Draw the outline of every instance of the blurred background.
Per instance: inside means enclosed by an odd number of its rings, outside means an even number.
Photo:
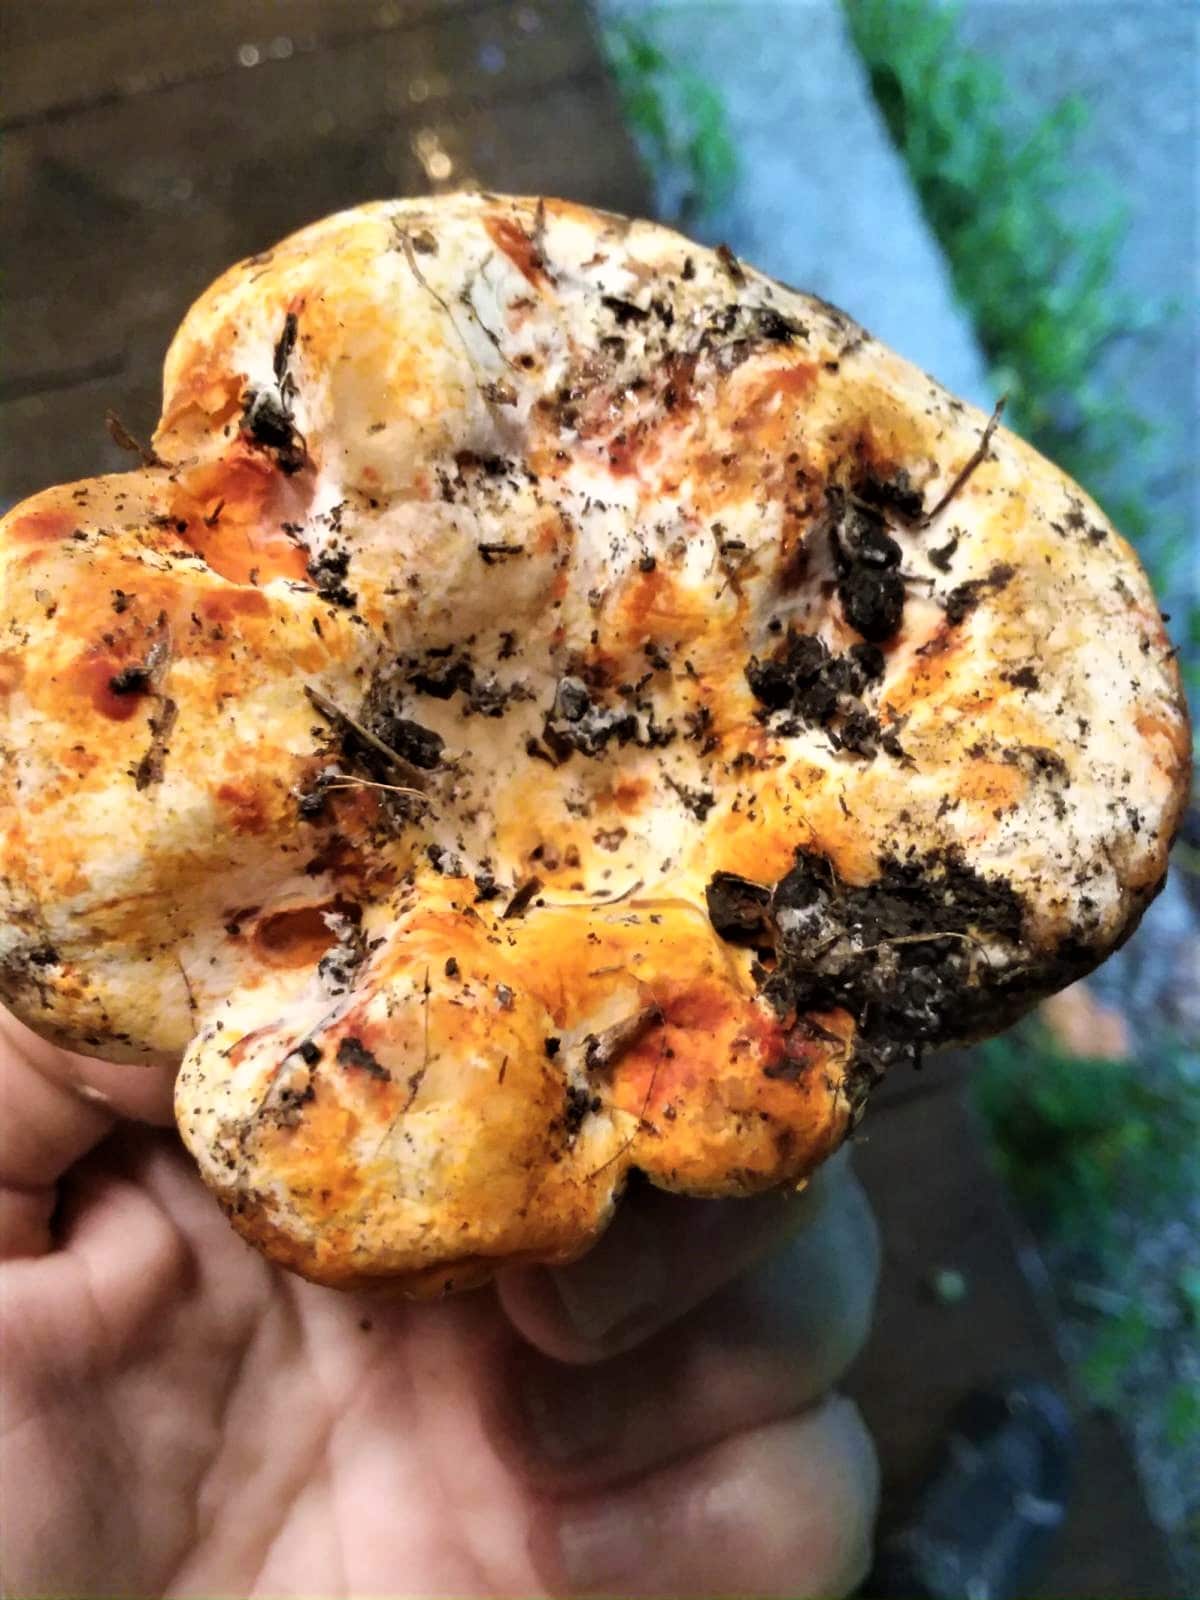
[[[0,376],[0,506],[51,483],[128,464],[104,429],[108,408],[139,438],[153,431],[162,353],[184,309],[216,272],[323,213],[373,197],[475,185],[564,196],[668,220],[846,308],[876,334],[984,408],[1008,394],[1007,422],[1076,476],[1134,542],[1155,579],[1194,699],[1200,682],[1200,482],[1197,456],[1200,7],[1186,0],[672,0],[0,0],[3,59],[4,356]],[[885,1475],[884,1526],[901,1518],[936,1448],[946,1413],[970,1388],[1017,1369],[1066,1387],[1081,1415],[1079,1466],[1066,1524],[1031,1594],[1126,1596],[1200,1591],[1200,811],[1192,807],[1166,889],[1133,941],[1099,973],[970,1061],[952,1055],[881,1091],[857,1153],[885,1231],[885,1273],[876,1333],[852,1383],[878,1437]]]

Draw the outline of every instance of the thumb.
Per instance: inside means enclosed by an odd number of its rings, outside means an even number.
[[[514,1268],[499,1274],[498,1289],[506,1314],[526,1340],[558,1361],[577,1364],[606,1359],[639,1345],[740,1276],[790,1238],[820,1240],[822,1251],[835,1236],[864,1285],[873,1286],[878,1252],[873,1223],[864,1200],[846,1194],[855,1184],[847,1168],[848,1151],[839,1152],[817,1171],[802,1194],[778,1190],[738,1199],[698,1200],[637,1186],[623,1199],[610,1229],[585,1257],[564,1269]]]
[[[131,1118],[166,1125],[170,1123],[173,1067],[116,1065],[69,1052],[46,1041],[0,1009],[0,1260],[40,1255],[51,1249],[51,1221],[56,1200],[56,1185],[65,1172],[104,1137],[118,1119]]]

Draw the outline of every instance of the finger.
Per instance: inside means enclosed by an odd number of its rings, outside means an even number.
[[[819,1408],[763,1428],[750,1430],[631,1484],[577,1501],[552,1503],[548,1514],[537,1517],[532,1537],[534,1558],[553,1591],[572,1595],[617,1594],[624,1596],[844,1596],[867,1574],[878,1494],[878,1475],[873,1448],[854,1405],[833,1396]]]
[[[780,1420],[815,1402],[839,1380],[860,1350],[869,1327],[878,1272],[878,1236],[862,1188],[849,1173],[830,1187],[816,1220],[795,1234],[765,1260],[678,1323],[660,1331],[641,1347],[600,1364],[566,1366],[525,1345],[516,1349],[508,1377],[508,1423],[516,1465],[541,1488],[557,1493],[596,1487],[639,1475],[745,1430]]]
[[[815,1221],[847,1158],[843,1151],[820,1170],[802,1193],[778,1191],[737,1200],[693,1200],[644,1186],[626,1195],[609,1230],[587,1256],[567,1268],[514,1270],[501,1274],[497,1285],[503,1307],[518,1331],[538,1349],[562,1362],[592,1362],[631,1348],[702,1301],[795,1230]]]
[[[0,1260],[40,1254],[50,1248],[50,1223],[58,1180],[71,1165],[105,1136],[119,1115],[158,1122],[170,1121],[170,1070],[157,1067],[119,1066],[66,1052],[44,1040],[9,1015],[0,1010]]]

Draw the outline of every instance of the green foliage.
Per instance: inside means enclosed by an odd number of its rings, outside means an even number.
[[[972,318],[999,391],[1009,393],[1008,422],[1085,486],[1138,548],[1162,592],[1190,591],[1189,528],[1163,526],[1153,504],[1153,429],[1099,367],[1109,349],[1162,328],[1168,308],[1141,303],[1113,287],[1116,254],[1125,230],[1124,211],[1070,157],[1088,110],[1078,98],[1068,98],[1039,120],[1031,119],[996,66],[960,43],[956,9],[931,0],[843,0],[852,35],[870,74],[874,95],[909,169],[924,209],[946,255],[957,294]],[[1184,650],[1196,662],[1199,609],[1179,628]]]
[[[1032,1019],[980,1047],[975,1094],[995,1142],[998,1163],[1013,1193],[1031,1216],[1058,1238],[1103,1253],[1109,1244],[1112,1215],[1119,1207],[1132,1208],[1146,1218],[1170,1214],[1182,1196],[1192,1193],[1196,1182],[1195,1152],[1200,1146],[1200,1091],[1188,1053],[1174,1041],[1162,1042],[1153,1074],[1142,1062],[1074,1057],[1059,1047],[1041,1024]]]
[[[1098,1405],[1114,1408],[1120,1397],[1122,1382],[1131,1365],[1145,1352],[1153,1337],[1153,1327],[1142,1308],[1137,1303],[1132,1303],[1118,1314],[1102,1324],[1080,1368],[1080,1375],[1091,1397]]]
[[[652,11],[635,22],[626,18],[607,22],[601,37],[612,68],[626,119],[654,176],[669,220],[691,226],[712,212],[730,195],[737,175],[737,161],[720,96],[708,83],[673,60],[655,40],[655,16]]]
[[[1185,1383],[1180,1383],[1171,1390],[1166,1403],[1165,1432],[1168,1444],[1175,1448],[1181,1449],[1200,1438],[1200,1385]]]
[[[1195,1154],[1200,1147],[1200,1084],[1195,1059],[1175,1039],[1154,1040],[1153,1069],[1144,1062],[1077,1057],[1063,1050],[1037,1020],[1030,1020],[979,1048],[974,1093],[992,1136],[994,1157],[1014,1195],[1044,1234],[1086,1256],[1107,1286],[1099,1307],[1103,1311],[1078,1372],[1094,1402],[1116,1408],[1129,1372],[1148,1349],[1156,1329],[1140,1300],[1127,1252],[1118,1248],[1113,1219],[1132,1215],[1147,1223],[1184,1214],[1200,1183]],[[1200,1392],[1181,1384],[1169,1394],[1162,1412],[1164,1438],[1180,1445],[1193,1439],[1199,1415]],[[1200,1269],[1187,1267],[1175,1289],[1184,1325],[1200,1328]]]

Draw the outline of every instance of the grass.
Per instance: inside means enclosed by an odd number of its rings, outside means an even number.
[[[1012,1193],[1039,1226],[1068,1245],[1084,1247],[1096,1257],[1108,1259],[1113,1246],[1113,1218],[1123,1208],[1133,1207],[1146,1222],[1172,1215],[1179,1200],[1197,1187],[1196,1153],[1200,1148],[1200,1088],[1192,1053],[1177,1039],[1158,1040],[1152,1073],[1135,1060],[1080,1057],[1061,1048],[1041,1023],[1031,1020],[978,1048],[977,1100],[996,1141],[998,1163]],[[1200,1313],[1200,1278],[1185,1285],[1193,1312]]]

